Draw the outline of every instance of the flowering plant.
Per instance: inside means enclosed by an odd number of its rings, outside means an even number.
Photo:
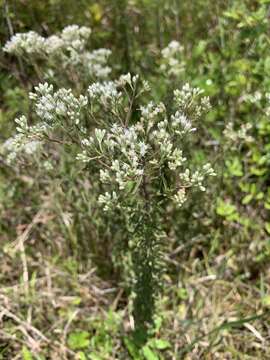
[[[161,52],[161,61],[160,70],[165,73],[172,77],[177,77],[182,74],[185,69],[185,62],[183,58],[183,54],[184,48],[178,41],[174,40],[173,39]]]
[[[18,133],[13,140],[9,140],[8,145],[10,162],[28,148],[31,143],[33,151],[44,142],[54,142],[77,154],[76,159],[83,166],[85,177],[95,177],[100,185],[96,188],[98,203],[106,213],[117,212],[123,219],[129,237],[127,250],[130,254],[132,287],[135,323],[137,330],[145,332],[153,317],[155,300],[160,290],[166,233],[164,232],[163,219],[169,207],[178,208],[183,206],[193,188],[205,192],[204,178],[215,175],[209,163],[198,169],[190,169],[188,159],[184,153],[184,145],[188,137],[196,131],[194,123],[210,108],[209,99],[202,96],[202,91],[187,84],[174,91],[174,110],[171,114],[163,103],[144,102],[147,93],[151,90],[146,82],[140,81],[138,76],[127,74],[114,81],[96,82],[89,86],[87,92],[76,97],[71,91],[63,88],[55,91],[53,86],[46,83],[37,85],[34,93],[30,93],[30,98],[34,103],[33,109],[39,121],[30,127],[25,116],[16,119]]]
[[[32,64],[40,80],[44,78],[59,85],[63,82],[63,78],[68,81],[69,87],[71,84],[80,87],[84,83],[88,83],[96,79],[103,79],[107,78],[111,71],[111,67],[107,65],[108,59],[111,53],[109,49],[102,48],[91,51],[88,50],[88,44],[91,33],[91,29],[84,26],[80,27],[77,25],[69,25],[62,30],[59,34],[52,35],[46,38],[33,31],[25,33],[17,33],[6,43],[3,49],[7,53],[15,55],[29,64]]]

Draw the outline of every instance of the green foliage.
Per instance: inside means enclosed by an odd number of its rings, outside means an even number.
[[[239,217],[236,206],[230,203],[231,202],[226,202],[219,198],[217,202],[217,214],[223,217],[227,220],[231,221],[235,221],[239,219]]]
[[[27,348],[28,347],[23,346],[22,353],[23,360],[33,360],[33,358],[30,352]]]
[[[82,349],[89,347],[90,342],[89,337],[89,333],[85,331],[77,331],[72,333],[70,333],[68,339],[68,343],[69,347],[73,350],[77,350]]]
[[[142,188],[142,182],[137,178],[128,179],[121,201],[133,198],[123,209],[115,208],[103,213],[97,196],[104,193],[111,187],[100,182],[97,174],[98,164],[79,163],[75,158],[79,148],[72,140],[80,141],[86,136],[82,133],[76,138],[76,127],[69,116],[64,122],[57,116],[58,124],[50,134],[66,144],[49,143],[29,157],[24,151],[18,156],[18,163],[8,163],[7,155],[0,145],[0,241],[2,245],[0,282],[9,289],[0,298],[7,299],[14,288],[25,286],[25,295],[18,290],[13,300],[8,300],[19,318],[29,320],[53,341],[49,344],[43,343],[38,351],[31,349],[31,330],[22,331],[4,317],[4,331],[19,340],[0,342],[0,358],[15,358],[19,352],[23,359],[64,357],[54,353],[54,341],[58,334],[61,341],[62,324],[50,333],[54,323],[64,324],[75,309],[82,309],[84,321],[79,320],[72,323],[66,343],[79,359],[161,359],[178,358],[192,351],[199,359],[217,356],[221,358],[234,357],[268,358],[266,347],[268,336],[260,320],[249,329],[241,325],[241,318],[251,318],[257,312],[269,310],[268,268],[270,256],[269,234],[270,189],[269,182],[270,149],[269,100],[270,87],[269,24],[269,0],[222,1],[134,0],[113,1],[109,0],[55,0],[33,1],[2,1],[0,38],[3,46],[13,33],[34,30],[44,38],[60,33],[65,26],[75,24],[92,28],[92,34],[83,51],[91,51],[103,47],[113,51],[108,64],[113,69],[109,79],[117,79],[124,73],[138,74],[150,84],[151,92],[135,99],[130,109],[130,125],[137,124],[141,115],[139,108],[151,99],[157,104],[163,100],[168,118],[175,112],[172,89],[181,88],[187,82],[204,90],[206,96],[210,96],[213,108],[204,121],[193,120],[199,136],[179,141],[192,169],[200,168],[207,161],[214,165],[217,176],[207,189],[205,196],[192,191],[183,209],[177,209],[168,201],[161,202],[164,192],[172,190],[172,176],[168,168],[160,166],[158,175],[149,167],[147,188],[159,192],[159,204],[145,210],[143,196],[140,204],[133,201]],[[24,123],[16,124],[12,120],[26,113],[29,127],[37,123],[33,102],[28,100],[28,94],[39,82],[50,81],[56,92],[60,87],[71,88],[75,97],[85,93],[88,86],[97,79],[89,75],[80,64],[67,65],[57,59],[26,54],[21,58],[1,52],[0,143],[4,143]],[[108,282],[107,286],[113,289],[119,286],[124,289],[121,300],[107,299],[102,291],[96,310],[89,307],[98,292],[85,299],[93,284],[81,287],[79,273],[91,271],[92,266],[96,267],[97,274]],[[90,109],[81,110],[79,117],[89,133],[97,126],[92,119],[93,111],[100,119],[99,129],[117,116],[96,104]],[[50,274],[59,262],[70,283],[64,278],[55,282],[64,293],[63,297],[38,301],[46,293],[51,293]],[[132,337],[133,319],[138,323],[152,322],[157,299],[160,324],[146,334],[146,329],[138,327]],[[233,325],[212,333],[227,317],[239,318],[239,328],[234,332]],[[23,252],[14,242],[21,233],[28,234]],[[128,95],[122,106],[123,113],[128,110],[131,89],[127,89]],[[63,304],[75,288],[76,292],[67,308]],[[27,302],[34,303],[26,315]],[[47,273],[43,272],[45,262],[50,265]],[[107,310],[114,300],[117,308]],[[28,273],[29,291],[24,282]],[[43,216],[35,222],[39,210]],[[46,279],[40,291],[35,290]],[[96,316],[96,312],[102,312],[104,316]]]
[[[131,339],[126,337],[124,340],[125,345],[129,353],[129,354],[133,360],[156,360],[163,359],[162,355],[162,351],[167,349],[171,346],[169,342],[166,340],[160,339],[150,338],[147,342],[143,347],[138,346],[138,344]]]
[[[142,348],[142,351],[143,355],[146,360],[156,360],[160,359],[158,357],[152,349],[151,351],[151,348],[146,345]]]

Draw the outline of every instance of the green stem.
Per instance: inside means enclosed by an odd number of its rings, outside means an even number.
[[[160,243],[158,235],[160,231],[157,212],[149,206],[149,203],[147,203],[146,209],[142,210],[144,214],[140,213],[140,220],[138,221],[136,229],[132,235],[133,239],[132,240],[133,247],[131,256],[132,260],[133,273],[135,274],[135,283],[133,289],[135,295],[133,315],[134,317],[135,325],[134,340],[140,345],[146,343],[148,336],[148,331],[153,324],[153,318],[155,311],[155,301],[161,289],[160,279],[161,271],[161,254]]]

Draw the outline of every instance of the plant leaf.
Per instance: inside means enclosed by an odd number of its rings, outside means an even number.
[[[145,346],[142,348],[142,352],[146,360],[159,360],[158,354],[157,356],[148,346]]]
[[[76,350],[86,348],[89,346],[90,342],[89,337],[89,333],[85,331],[78,331],[70,334],[68,338],[68,345],[72,350]]]

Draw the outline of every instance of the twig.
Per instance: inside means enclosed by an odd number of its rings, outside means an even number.
[[[12,24],[9,16],[9,12],[8,1],[6,0],[4,2],[4,12],[8,28],[9,32],[9,35],[12,36],[14,35],[14,32]]]
[[[27,262],[25,251],[24,242],[24,237],[20,236],[19,239],[18,244],[18,248],[20,252],[21,262],[22,260],[23,274],[23,282],[27,299],[29,296],[29,278]],[[29,234],[29,230],[27,234]]]
[[[0,309],[1,313],[2,311],[4,312],[4,316],[6,316],[13,320],[19,325],[19,329],[26,335],[26,330],[30,331],[31,332],[37,336],[43,341],[51,345],[58,353],[60,348],[64,349],[66,352],[75,357],[75,353],[73,351],[66,347],[61,343],[57,341],[54,341],[54,343],[36,328],[30,324],[22,320],[17,316],[8,310],[1,306],[0,305]]]
[[[77,316],[80,311],[79,309],[76,309],[71,315],[68,320],[64,328],[63,332],[62,341],[64,345],[66,340],[66,339],[69,328],[72,322]]]
[[[10,246],[10,248],[13,248],[13,251],[16,252],[17,250],[21,250],[22,247],[24,243],[27,239],[31,231],[34,226],[35,225],[40,222],[40,220],[44,212],[44,206],[43,208],[38,211],[38,212],[34,217],[31,223],[29,224],[28,225],[22,234],[18,236],[18,237]]]
[[[22,320],[17,316],[8,310],[0,306],[0,311],[2,312],[3,310],[4,315],[10,318],[16,322],[18,324],[22,326],[38,336],[41,339],[47,343],[50,343],[50,340],[37,329],[28,323]]]
[[[121,288],[118,293],[111,307],[113,311],[115,311],[117,307],[118,303],[122,296],[124,291],[125,290]]]

